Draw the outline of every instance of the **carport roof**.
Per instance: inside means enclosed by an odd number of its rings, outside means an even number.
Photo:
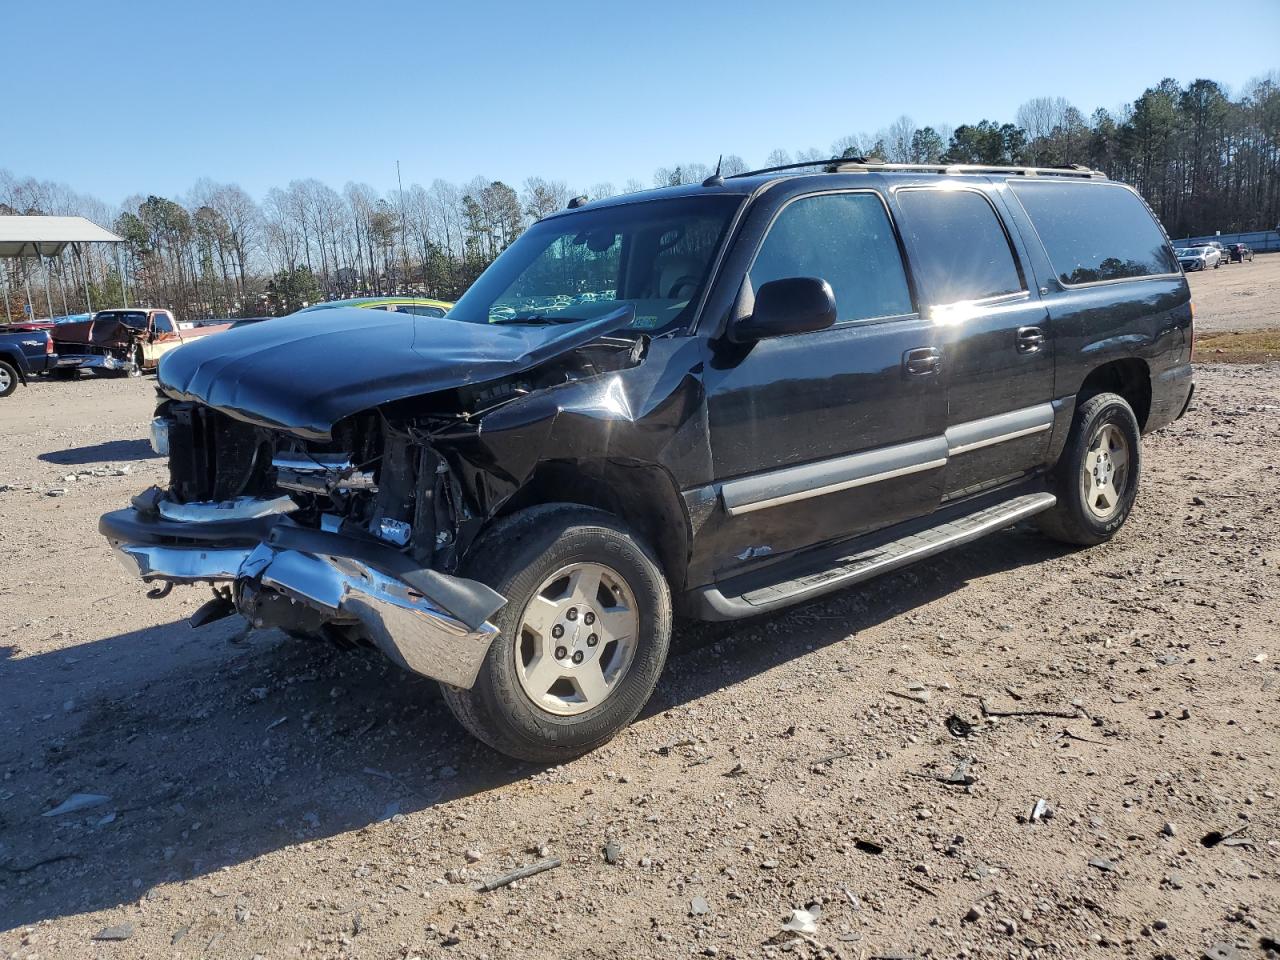
[[[15,257],[56,256],[69,244],[93,242],[123,243],[122,238],[83,217],[67,216],[0,216],[0,257]]]

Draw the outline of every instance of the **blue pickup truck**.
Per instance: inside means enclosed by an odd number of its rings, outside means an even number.
[[[15,391],[20,383],[26,385],[28,375],[44,373],[56,367],[58,360],[49,331],[43,328],[14,325],[0,325],[0,398],[7,397]]]

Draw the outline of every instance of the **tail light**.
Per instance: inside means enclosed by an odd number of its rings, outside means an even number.
[[[54,354],[54,346],[52,338],[50,335],[46,335],[45,346],[45,354],[50,355]]]

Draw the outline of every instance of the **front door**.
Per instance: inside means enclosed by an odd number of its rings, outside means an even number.
[[[894,192],[907,251],[921,298],[942,339],[948,402],[946,437],[948,461],[943,499],[957,499],[1010,481],[1045,463],[1053,420],[1054,357],[1049,318],[1016,243],[996,209],[999,200],[978,187],[905,187]]]
[[[825,278],[835,293],[838,323],[826,330],[764,339],[751,344],[713,344],[705,374],[713,464],[720,495],[715,515],[699,534],[710,551],[717,580],[757,564],[774,562],[806,547],[852,536],[932,511],[940,500],[945,461],[945,397],[938,359],[942,344],[932,323],[917,314],[901,259],[899,243],[882,196],[873,190],[854,190],[799,196],[782,207],[764,237],[747,278],[753,290],[772,280],[800,276]]]
[[[143,346],[144,365],[149,368],[154,367],[165,353],[181,345],[183,341],[172,317],[167,311],[157,310],[152,315],[152,323],[147,340]]]

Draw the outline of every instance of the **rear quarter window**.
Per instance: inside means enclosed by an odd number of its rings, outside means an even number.
[[[1179,267],[1163,233],[1143,201],[1129,189],[1118,184],[1027,182],[1010,182],[1010,188],[1026,211],[1042,242],[1058,280],[1069,285],[1178,273]]]

